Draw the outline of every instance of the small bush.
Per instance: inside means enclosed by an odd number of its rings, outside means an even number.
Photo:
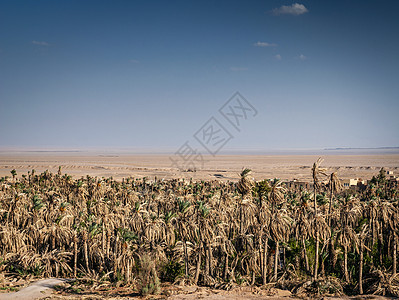
[[[155,264],[148,255],[143,255],[140,260],[140,269],[139,273],[140,289],[140,294],[144,296],[151,294],[158,294],[160,291],[160,281],[157,275],[157,273],[155,268]]]
[[[162,269],[161,276],[164,281],[167,281],[173,283],[175,282],[176,278],[184,274],[184,266],[180,263],[176,261],[169,261]]]

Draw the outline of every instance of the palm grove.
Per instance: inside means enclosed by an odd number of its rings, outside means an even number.
[[[313,190],[288,190],[282,181],[277,179],[254,182],[250,177],[250,169],[244,169],[238,182],[175,180],[152,180],[127,178],[120,182],[109,178],[94,178],[89,176],[74,180],[68,174],[46,172],[37,175],[33,170],[19,179],[14,169],[11,178],[1,177],[0,200],[0,273],[2,277],[54,277],[87,278],[110,285],[127,286],[143,294],[160,292],[161,282],[193,284],[227,289],[239,285],[276,286],[298,293],[302,292],[332,294],[353,293],[357,294],[370,293],[399,295],[397,276],[397,258],[399,213],[398,202],[399,196],[398,189],[388,186],[383,168],[362,192],[343,191],[338,175],[320,167],[320,158],[312,167]]]

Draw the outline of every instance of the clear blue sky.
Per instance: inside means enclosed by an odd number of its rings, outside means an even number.
[[[241,133],[235,133],[227,148],[259,149],[399,146],[399,34],[398,1],[127,1],[2,1],[0,5],[0,147],[71,148],[102,147],[109,148],[176,148],[190,138],[212,115],[218,116],[218,108],[238,90],[259,111],[257,116],[244,122]]]

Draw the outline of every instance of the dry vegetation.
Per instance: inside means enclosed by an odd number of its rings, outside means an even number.
[[[161,293],[161,283],[167,282],[224,289],[248,286],[267,288],[276,287],[291,290],[295,295],[314,294],[357,294],[370,293],[399,296],[399,278],[397,271],[398,228],[399,224],[398,190],[388,186],[382,169],[365,191],[357,193],[342,190],[337,175],[321,168],[319,159],[312,167],[314,191],[287,190],[279,179],[254,182],[250,177],[250,170],[244,169],[238,182],[170,180],[153,180],[128,178],[118,182],[111,178],[83,177],[74,181],[71,176],[46,172],[37,175],[33,170],[19,179],[13,169],[11,178],[0,178],[0,282],[2,289],[9,289],[9,281],[24,278],[62,277],[73,278],[67,292],[83,293],[85,288],[97,293],[118,289],[143,295]]]

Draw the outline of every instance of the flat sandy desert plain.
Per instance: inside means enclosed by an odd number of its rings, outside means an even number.
[[[49,151],[45,152],[36,151],[22,152],[1,151],[0,156],[0,176],[11,176],[10,171],[15,168],[19,177],[33,169],[38,173],[48,170],[55,173],[61,165],[63,174],[67,173],[75,178],[88,175],[102,177],[112,177],[116,179],[131,177],[138,178],[142,177],[163,179],[178,178],[192,178],[196,180],[238,180],[240,171],[245,167],[252,169],[254,179],[258,180],[272,178],[280,178],[286,180],[296,179],[310,181],[312,164],[321,156],[324,160],[321,167],[328,168],[328,172],[336,172],[341,179],[354,178],[369,179],[383,167],[387,170],[391,170],[396,176],[399,172],[399,153],[382,153],[350,154],[346,153],[340,154],[309,154],[293,155],[289,154],[277,155],[228,155],[204,156],[204,166],[194,171],[180,171],[172,162],[173,155],[159,154],[132,154],[113,152],[82,151],[76,152]]]

